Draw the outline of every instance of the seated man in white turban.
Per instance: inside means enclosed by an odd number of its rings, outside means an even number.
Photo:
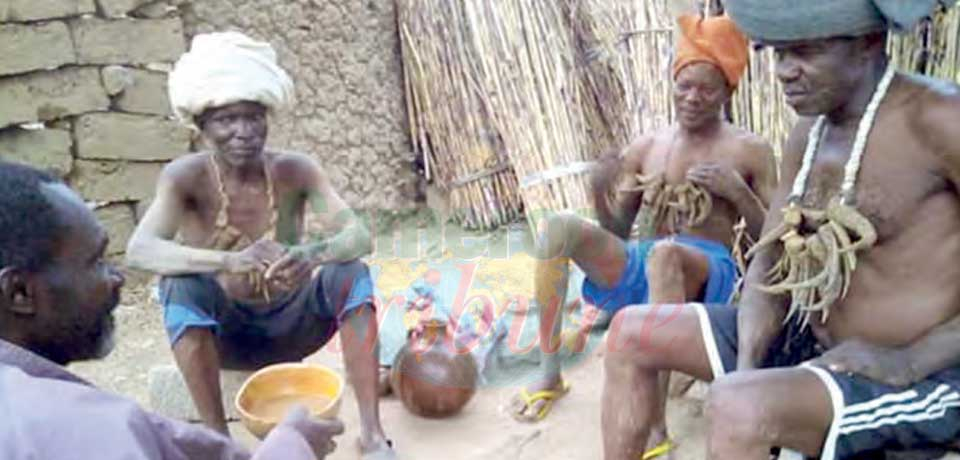
[[[164,321],[176,360],[204,423],[227,434],[219,377],[220,368],[253,369],[278,362],[297,361],[321,348],[339,330],[346,369],[358,400],[362,431],[359,442],[364,458],[395,458],[379,422],[377,326],[369,270],[358,259],[371,251],[371,238],[368,230],[334,190],[323,169],[308,155],[267,150],[268,114],[291,103],[293,86],[287,74],[277,64],[273,48],[236,32],[196,36],[191,49],[177,63],[169,79],[170,102],[181,121],[199,131],[211,151],[187,154],[168,164],[157,181],[156,196],[129,242],[127,257],[132,266],[160,274],[159,297],[164,309]],[[305,213],[310,212],[325,230],[321,236],[305,232]]]

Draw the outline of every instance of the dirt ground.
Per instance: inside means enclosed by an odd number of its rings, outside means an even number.
[[[567,367],[565,375],[573,390],[557,403],[546,421],[534,425],[516,423],[505,410],[509,400],[519,390],[523,377],[518,375],[514,384],[502,382],[482,388],[459,415],[445,420],[428,420],[411,415],[394,396],[383,399],[381,405],[383,423],[403,459],[428,460],[454,459],[472,460],[497,459],[536,460],[593,459],[601,457],[600,402],[603,378],[602,362],[595,349],[574,365]],[[499,312],[518,306],[509,299],[532,295],[533,259],[523,249],[527,243],[525,227],[513,227],[511,231],[488,235],[469,235],[478,246],[474,248],[450,247],[446,236],[437,238],[436,228],[406,233],[420,240],[416,250],[404,251],[403,235],[396,235],[394,250],[384,250],[392,239],[382,235],[375,255],[366,259],[374,276],[377,292],[383,302],[400,296],[429,270],[442,265],[457,275],[458,294],[469,301],[488,299]],[[162,325],[161,309],[151,300],[149,283],[139,282],[127,289],[117,313],[117,348],[105,361],[74,364],[73,370],[102,388],[125,395],[147,406],[149,401],[147,378],[150,367],[174,363]],[[688,398],[671,401],[668,408],[668,423],[678,447],[675,458],[682,460],[705,459],[702,401],[703,386],[698,383]],[[350,460],[359,458],[354,442],[358,433],[358,416],[353,393],[347,388],[339,414],[348,428],[331,460]],[[342,371],[343,367],[335,343],[307,359]],[[257,443],[239,423],[230,426],[235,437],[252,448]]]
[[[566,376],[573,386],[570,394],[559,402],[545,421],[535,425],[519,424],[512,419],[506,410],[507,403],[519,387],[494,387],[481,389],[460,414],[453,418],[441,420],[424,419],[407,412],[397,398],[390,396],[382,400],[381,409],[384,426],[404,459],[428,460],[455,459],[471,460],[494,459],[592,459],[600,456],[600,399],[602,384],[602,363],[595,353],[582,363],[570,369]],[[75,364],[73,370],[103,388],[131,397],[144,405],[148,405],[147,372],[153,366],[173,363],[162,327],[160,309],[151,301],[144,289],[139,288],[129,294],[116,314],[118,322],[118,346],[109,358],[101,362]],[[704,459],[703,450],[700,403],[692,398],[670,403],[670,425],[680,445],[679,460]],[[348,387],[340,413],[348,431],[339,441],[340,447],[329,460],[350,460],[360,458],[353,444],[359,428],[354,396]],[[343,367],[338,354],[326,349],[307,359],[342,371]],[[235,437],[251,447],[257,443],[239,423],[230,426]]]
[[[451,419],[429,420],[412,415],[392,395],[382,400],[381,409],[384,426],[404,459],[430,460],[437,459],[591,459],[600,456],[600,400],[602,384],[602,364],[594,352],[568,370],[566,376],[572,385],[571,393],[555,405],[553,412],[544,422],[533,425],[515,423],[506,410],[508,401],[519,389],[519,385],[499,385],[482,388],[460,414]],[[509,307],[509,297],[532,295],[532,259],[525,251],[525,223],[510,230],[488,235],[468,234],[475,246],[448,243],[450,235],[438,236],[438,229],[419,226],[420,232],[394,231],[393,250],[387,250],[390,237],[381,235],[377,252],[365,261],[371,266],[378,292],[386,299],[400,295],[439,260],[466,274],[457,283],[469,298],[491,298],[499,312]],[[151,298],[149,278],[139,277],[124,293],[122,305],[117,309],[117,348],[104,361],[74,364],[71,369],[102,388],[125,395],[146,406],[149,400],[147,380],[148,370],[155,366],[174,364],[162,325],[162,311]],[[678,458],[688,460],[703,458],[700,404],[694,400],[682,400],[671,403],[670,414],[671,427],[680,447]],[[329,458],[336,460],[359,459],[354,443],[358,428],[358,415],[352,391],[347,389],[340,414],[348,430],[339,440],[340,448]],[[328,347],[308,359],[342,371],[343,367],[338,354]],[[253,447],[257,442],[239,423],[231,426],[235,438]],[[419,240],[415,250],[405,249],[412,237]]]

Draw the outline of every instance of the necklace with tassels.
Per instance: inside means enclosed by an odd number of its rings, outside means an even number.
[[[831,306],[847,296],[852,275],[857,265],[857,252],[872,247],[876,242],[877,234],[872,222],[855,209],[856,183],[869,135],[873,127],[877,111],[896,74],[893,64],[889,64],[860,121],[851,153],[847,163],[839,199],[833,198],[824,210],[807,208],[801,206],[808,178],[826,126],[826,116],[819,116],[810,132],[801,168],[795,179],[787,207],[783,209],[783,221],[778,227],[764,235],[746,255],[749,259],[761,248],[779,243],[783,243],[783,252],[777,263],[767,274],[767,285],[758,287],[761,291],[773,294],[790,294],[790,307],[786,320],[802,314],[803,327],[808,325],[812,314],[821,312],[821,322],[825,323],[829,315]],[[817,229],[810,233],[806,229]]]

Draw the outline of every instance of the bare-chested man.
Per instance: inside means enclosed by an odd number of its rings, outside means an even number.
[[[662,410],[657,383],[657,372],[675,369],[705,379],[715,379],[708,400],[709,428],[708,450],[710,459],[767,459],[772,447],[779,446],[822,459],[882,458],[884,451],[910,450],[955,442],[960,432],[960,263],[960,130],[960,90],[954,84],[894,72],[885,51],[889,24],[907,27],[931,12],[937,1],[892,2],[877,0],[727,0],[726,10],[751,37],[777,51],[777,72],[792,107],[804,118],[797,124],[786,146],[781,183],[764,226],[764,236],[749,267],[741,307],[706,308],[690,304],[673,308],[634,307],[620,312],[613,322],[619,333],[609,337],[603,412],[605,459],[633,459],[644,449],[649,432],[660,422]]]
[[[748,54],[748,41],[728,18],[702,19],[691,15],[680,18],[681,34],[674,69],[674,97],[679,118],[675,124],[636,141],[623,152],[622,160],[606,162],[594,175],[594,198],[600,227],[570,214],[548,218],[539,234],[535,297],[540,309],[540,343],[544,352],[542,381],[523,391],[515,400],[515,413],[521,420],[539,420],[546,416],[553,401],[567,391],[556,354],[562,319],[557,313],[566,291],[568,263],[571,258],[586,274],[583,296],[608,316],[628,305],[648,302],[678,302],[695,299],[724,304],[731,296],[738,271],[729,249],[734,239],[734,225],[744,216],[751,234],[758,235],[764,216],[766,200],[775,180],[771,147],[761,139],[723,121],[721,113],[744,72]],[[655,238],[629,242],[631,228],[641,207],[654,218]],[[627,176],[626,185],[616,186],[616,176]],[[612,193],[616,197],[611,204],[607,197]]]
[[[227,432],[219,378],[220,368],[253,369],[282,361],[297,361],[318,350],[339,331],[343,345],[345,366],[357,396],[361,422],[360,449],[365,459],[395,457],[381,427],[378,410],[377,326],[373,303],[373,287],[367,266],[357,260],[371,251],[370,233],[334,190],[325,172],[307,155],[266,150],[269,112],[290,102],[293,86],[287,74],[278,66],[271,46],[237,33],[219,33],[196,36],[191,50],[178,61],[169,81],[171,101],[180,119],[200,131],[212,151],[185,155],[169,164],[158,179],[156,196],[130,241],[127,254],[130,265],[162,274],[159,291],[165,323],[175,357],[201,417],[209,427]],[[310,212],[328,230],[327,237],[305,233],[305,213]]]

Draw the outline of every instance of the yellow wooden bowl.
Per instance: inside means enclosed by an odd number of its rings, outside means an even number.
[[[344,383],[343,378],[336,372],[324,366],[300,363],[284,363],[266,367],[257,371],[246,380],[235,398],[235,405],[245,427],[258,438],[263,439],[286,415],[290,408],[297,404],[305,405],[313,417],[332,419],[338,415]]]

